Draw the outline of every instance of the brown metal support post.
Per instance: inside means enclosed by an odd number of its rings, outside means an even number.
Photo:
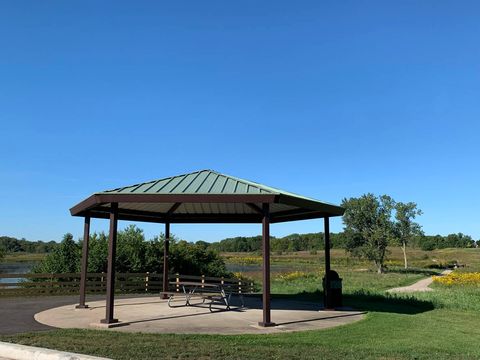
[[[84,233],[82,249],[81,275],[80,284],[80,297],[79,304],[75,307],[78,309],[84,309],[89,307],[85,304],[86,282],[87,278],[88,258],[89,244],[90,222],[90,217],[88,214],[84,219]]]
[[[163,278],[163,282],[162,289],[164,293],[162,297],[163,299],[167,299],[169,296],[165,293],[168,292],[168,285],[169,281],[168,276],[168,262],[169,252],[170,230],[170,223],[166,221],[165,226],[165,238],[164,245]]]
[[[119,321],[113,317],[114,313],[114,302],[115,280],[115,270],[116,248],[117,235],[118,215],[118,203],[111,203],[110,218],[109,240],[108,249],[107,281],[106,311],[106,318],[101,320],[101,323],[108,324],[116,323]]]
[[[330,286],[330,268],[331,270],[330,261],[330,240],[329,221],[329,217],[324,217],[324,235],[325,257],[325,280],[324,303],[324,309],[331,309],[332,307],[331,295]]]
[[[263,321],[258,323],[261,326],[266,327],[275,326],[275,323],[271,322],[270,292],[270,233],[269,229],[270,223],[270,219],[269,204],[264,202],[263,206],[262,235],[263,268],[262,270],[263,274],[263,289],[262,293],[263,315]]]

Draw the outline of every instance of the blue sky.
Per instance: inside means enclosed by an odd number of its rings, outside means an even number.
[[[83,220],[69,216],[69,208],[93,192],[201,169],[208,168],[334,203],[368,192],[392,195],[397,201],[414,201],[425,213],[419,220],[427,234],[463,232],[480,239],[478,204],[480,197],[479,174],[480,100],[480,5],[474,1],[261,1],[188,1],[165,3],[145,1],[9,1],[0,5],[0,235],[59,241],[66,231],[80,237]],[[174,225],[171,231],[188,240],[216,240],[229,236],[259,234],[259,225]],[[322,220],[273,225],[272,235],[322,231]],[[163,230],[157,225],[141,225],[149,237]],[[106,230],[106,220],[94,220],[93,230]],[[332,231],[342,230],[341,219],[332,220]]]

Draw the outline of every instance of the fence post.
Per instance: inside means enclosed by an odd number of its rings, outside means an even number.
[[[203,284],[205,283],[205,275],[201,275],[201,280],[202,286],[201,287],[203,290],[204,286]]]
[[[145,292],[148,292],[148,288],[149,276],[149,272],[146,272],[145,283]]]
[[[101,280],[100,287],[102,292],[103,292],[104,282],[104,272],[102,272],[101,275]]]
[[[179,273],[176,273],[176,291],[178,292],[180,291],[179,282],[180,282]]]
[[[53,291],[53,278],[54,274],[52,272],[50,275],[50,293],[54,292]]]

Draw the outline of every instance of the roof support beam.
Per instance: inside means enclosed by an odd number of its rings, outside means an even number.
[[[269,204],[265,203],[263,206],[263,212],[264,214],[262,222],[262,254],[263,258],[262,273],[262,289],[263,287],[262,295],[263,317],[263,321],[258,324],[263,327],[268,327],[275,326],[275,323],[271,322],[270,290],[270,225]]]
[[[332,295],[330,286],[331,282],[330,269],[331,269],[330,262],[330,238],[329,221],[329,217],[324,217],[324,245],[325,251],[325,277],[324,300],[324,309],[333,309],[332,302]]]
[[[88,214],[84,219],[84,234],[82,248],[81,270],[80,289],[80,295],[79,304],[75,307],[78,309],[85,309],[89,306],[85,304],[86,282],[87,275],[88,261],[89,244],[90,228],[90,217]]]
[[[260,207],[253,203],[246,203],[246,205],[259,214],[261,214],[263,217],[264,213],[263,211]]]
[[[326,216],[330,216],[330,215],[324,212],[301,212],[297,214],[293,214],[288,216],[279,216],[272,214],[271,223],[285,222],[289,221],[304,220],[320,218],[322,218]]]
[[[165,237],[164,246],[163,267],[163,280],[162,289],[164,293],[162,296],[163,300],[168,298],[168,293],[167,295],[169,282],[168,273],[168,268],[169,252],[170,230],[170,223],[166,222],[165,225]]]
[[[320,201],[311,200],[300,197],[296,197],[284,194],[280,194],[278,200],[279,203],[281,203],[313,211],[318,211],[328,213],[332,216],[342,216],[345,210],[341,207],[326,203],[318,202]]]
[[[165,223],[165,219],[163,217],[161,218],[153,216],[132,215],[126,214],[119,214],[118,216],[118,220],[133,221],[145,222],[158,223]],[[107,219],[110,217],[108,212],[104,212],[92,211],[90,213],[92,218],[96,218]]]
[[[182,204],[181,202],[178,202],[176,203],[167,211],[166,216],[168,217],[174,213]]]
[[[115,281],[115,271],[116,249],[117,236],[118,216],[118,203],[112,203],[111,205],[109,234],[108,253],[107,278],[107,284],[106,313],[106,318],[101,320],[101,323],[106,324],[110,324],[117,323],[119,320],[114,318],[114,303]]]
[[[262,216],[257,214],[194,214],[173,214],[168,218],[163,214],[158,215],[154,213],[140,213],[126,212],[123,209],[118,215],[118,220],[135,221],[143,222],[160,223],[170,222],[171,223],[260,223],[262,219]],[[90,211],[91,217],[94,218],[100,218],[109,219],[109,209],[105,209],[108,211]]]

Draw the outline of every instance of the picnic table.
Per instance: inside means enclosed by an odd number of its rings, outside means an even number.
[[[236,293],[235,290],[236,285],[228,283],[213,283],[189,281],[177,281],[168,283],[177,288],[177,291],[165,292],[161,293],[169,295],[168,304],[169,307],[188,306],[193,306],[191,302],[192,298],[198,298],[202,299],[202,303],[205,303],[205,300],[209,300],[209,310],[213,313],[213,309],[219,309],[213,306],[217,305],[224,307],[225,305],[225,310],[230,310],[231,300],[232,293],[238,294],[240,298],[242,308],[244,305],[244,300],[241,293]],[[184,305],[173,305],[175,297],[179,297],[180,295],[185,301]],[[181,293],[178,289],[182,289]]]

